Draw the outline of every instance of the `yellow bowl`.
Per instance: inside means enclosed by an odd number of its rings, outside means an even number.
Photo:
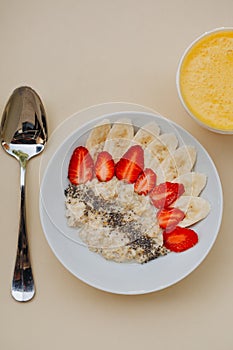
[[[210,130],[224,134],[233,134],[233,27],[222,27],[205,33],[192,42],[190,46],[185,51],[179,63],[176,79],[176,83],[179,97],[186,111],[200,124]]]

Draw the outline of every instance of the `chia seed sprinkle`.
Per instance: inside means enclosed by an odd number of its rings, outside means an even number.
[[[128,242],[125,246],[132,251],[135,251],[140,257],[140,262],[144,263],[163,255],[167,254],[167,250],[162,246],[158,246],[156,239],[146,236],[146,229],[142,223],[138,219],[138,215],[131,209],[125,210],[125,208],[120,206],[119,201],[116,205],[116,200],[110,199],[106,200],[100,196],[95,194],[93,190],[85,184],[82,184],[77,186],[73,185],[69,185],[64,192],[67,199],[67,203],[71,204],[71,199],[77,199],[79,203],[83,203],[85,207],[82,214],[88,219],[89,215],[101,221],[103,227],[107,227],[110,229],[109,236],[111,236],[111,232],[124,234]]]

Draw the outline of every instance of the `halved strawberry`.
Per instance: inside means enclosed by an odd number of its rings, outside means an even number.
[[[93,178],[93,173],[94,163],[92,158],[89,153],[89,152],[86,147],[80,146],[74,150],[69,163],[68,172],[68,177],[71,183],[75,185],[79,185],[80,184],[85,183]]]
[[[188,228],[184,228],[177,226],[174,230],[170,232],[166,232],[166,230],[163,234],[164,246],[168,249],[175,252],[181,252],[186,250],[192,247],[197,244],[198,240],[198,235],[192,230]]]
[[[183,194],[185,190],[183,184],[177,183],[166,182],[160,184],[156,186],[155,187],[150,194],[150,197],[153,204],[156,208],[167,208],[178,198]]]
[[[170,230],[176,226],[177,226],[180,221],[182,221],[185,216],[184,212],[177,208],[171,208],[165,209],[166,208],[162,209],[157,213],[157,217],[158,221],[160,227],[164,229]]]
[[[146,168],[139,176],[134,185],[134,191],[140,195],[147,195],[154,187],[156,183],[156,175],[152,169],[148,168]]]
[[[112,179],[114,175],[114,167],[115,165],[111,155],[106,151],[103,151],[98,154],[97,159],[95,165],[95,174],[98,180],[104,182],[108,181]]]
[[[142,147],[138,145],[135,145],[129,148],[129,149],[122,157],[117,163],[115,167],[115,171],[116,177],[120,180],[124,180],[129,183],[134,183],[137,179],[140,174],[143,170],[144,166],[144,153]]]

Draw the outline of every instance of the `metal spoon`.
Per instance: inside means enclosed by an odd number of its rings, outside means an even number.
[[[46,116],[44,108],[40,98],[35,91],[28,87],[18,87],[12,94],[7,103],[3,113],[0,131],[0,137],[2,146],[5,151],[19,161],[20,165],[20,184],[21,200],[18,245],[11,292],[14,299],[18,301],[27,301],[33,298],[35,293],[35,289],[31,265],[30,261],[26,227],[25,183],[26,167],[28,160],[42,152],[45,146],[47,139],[47,129]]]

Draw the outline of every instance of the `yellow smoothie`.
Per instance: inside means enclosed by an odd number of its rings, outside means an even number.
[[[210,33],[203,37],[194,44],[187,53],[184,58],[180,68],[180,76],[179,80],[180,88],[180,92],[184,102],[190,111],[197,119],[208,127],[225,132],[233,131],[233,30],[227,29]]]

